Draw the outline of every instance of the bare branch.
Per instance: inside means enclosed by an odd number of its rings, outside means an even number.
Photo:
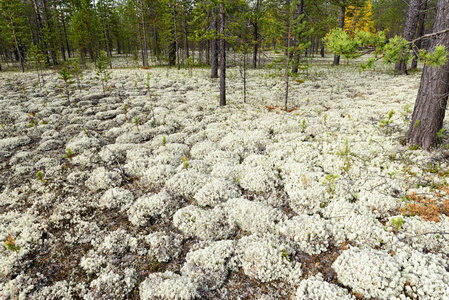
[[[411,42],[411,44],[416,42],[422,39],[427,38],[433,37],[439,35],[446,33],[449,33],[449,28],[438,32],[433,33],[424,35],[420,37],[409,42],[410,44]]]

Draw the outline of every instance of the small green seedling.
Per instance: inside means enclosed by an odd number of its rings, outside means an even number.
[[[391,219],[391,224],[395,227],[397,231],[401,230],[402,226],[403,226],[404,222],[402,218],[403,217],[399,217],[396,219]]]
[[[38,171],[36,175],[36,180],[40,181],[45,182],[45,180],[43,180],[43,173],[42,171]]]
[[[381,119],[379,125],[381,128],[386,127],[386,132],[388,135],[389,131],[389,125],[393,122],[392,118],[395,113],[395,112],[392,108],[388,114],[387,113],[386,119]]]
[[[307,120],[303,119],[301,124],[302,132],[304,132],[305,131],[307,127],[306,125],[306,121]]]
[[[71,150],[71,148],[67,148],[66,152],[67,151],[66,155],[63,156],[63,158],[69,159],[71,160],[73,156],[73,154]]]
[[[21,246],[16,246],[14,238],[10,235],[8,235],[4,244],[7,248],[8,250],[16,252],[16,257],[18,265],[19,263],[19,261],[18,254],[21,248]]]
[[[163,136],[162,142],[162,146],[166,146],[166,136]]]
[[[182,157],[183,164],[183,168],[186,169],[190,166],[189,165],[188,159],[185,155],[184,157]]]
[[[441,128],[437,133],[437,137],[440,141],[441,140],[444,138],[445,128]]]
[[[287,260],[287,261],[291,261],[290,260],[289,256],[285,249],[282,249],[281,252],[281,257]]]

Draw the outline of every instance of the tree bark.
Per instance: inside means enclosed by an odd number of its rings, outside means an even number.
[[[424,25],[426,18],[426,12],[428,0],[423,0],[422,7],[420,10],[419,19],[419,24],[418,28],[417,37],[418,38],[422,37],[424,34]],[[422,40],[420,39],[413,45],[412,46],[417,51],[414,51],[414,57],[411,65],[411,69],[417,69],[418,60],[418,56],[416,52],[420,49],[421,49],[422,44]]]
[[[420,9],[421,0],[410,0],[407,13],[405,24],[402,37],[408,41],[412,41],[416,31],[418,20]],[[405,61],[401,61],[395,64],[395,73],[407,74],[407,66]]]
[[[218,78],[218,40],[216,37],[211,40],[211,78]],[[216,35],[218,31],[218,19],[215,7],[212,11],[212,29],[214,30],[214,34]]]
[[[300,42],[299,39],[300,32],[295,36],[293,36],[293,40],[292,41],[293,45],[295,48],[293,52],[293,56],[292,58],[293,62],[292,67],[292,73],[295,74],[298,72],[298,67],[300,59],[300,52],[297,48]],[[299,17],[303,14],[304,14],[304,0],[301,0],[297,3],[294,17],[294,21],[295,25]],[[302,21],[303,20],[299,21],[302,22]]]
[[[65,22],[65,15],[66,14],[62,13],[62,22],[64,34],[65,41],[67,49],[69,59],[71,56],[71,52],[68,39],[67,34]]]
[[[420,86],[415,104],[411,123],[407,135],[407,142],[411,145],[419,145],[422,149],[429,150],[437,145],[437,133],[442,128],[449,92],[449,59],[444,66],[436,68],[428,66],[424,66]],[[436,14],[433,29],[433,33],[449,27],[449,0],[438,0],[436,10]],[[446,49],[449,49],[449,33],[446,33],[437,39],[432,39],[429,44],[429,51],[433,51],[437,45],[445,45]]]
[[[344,28],[345,18],[346,7],[342,6],[344,7],[340,7],[339,25],[339,28],[343,29]],[[338,55],[334,55],[334,58],[333,65],[339,65],[340,63],[340,56]]]
[[[257,57],[259,46],[258,35],[259,37],[258,28],[258,22],[256,21],[252,24],[254,29],[253,34],[254,43],[253,56],[253,68],[256,69],[257,67]]]
[[[225,106],[226,104],[226,47],[225,43],[226,41],[224,37],[225,24],[224,13],[224,8],[223,4],[220,4],[220,36],[221,34],[220,43],[220,106]]]
[[[140,14],[141,18],[142,34],[143,40],[142,44],[143,48],[142,49],[142,53],[143,67],[148,67],[148,53],[147,46],[145,24],[144,17],[144,13],[143,4],[141,0],[140,2],[140,10],[141,8]]]

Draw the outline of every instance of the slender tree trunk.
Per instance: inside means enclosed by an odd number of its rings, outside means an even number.
[[[49,34],[48,41],[49,42],[50,54],[52,61],[53,65],[58,65],[58,61],[57,56],[55,52],[55,48],[53,38],[54,29],[51,23],[51,13],[48,12],[46,0],[43,0],[44,13],[45,19]]]
[[[288,29],[287,48],[286,55],[287,55],[286,59],[285,72],[286,80],[285,99],[284,103],[285,107],[285,111],[287,111],[288,106],[288,102],[289,82],[289,70],[290,58],[290,54],[289,47],[290,49],[290,44],[291,38],[290,40],[291,30],[291,25],[290,16],[288,16],[289,21],[288,24]]]
[[[11,25],[14,41],[19,61],[21,66],[22,72],[25,72],[24,65],[23,57],[20,50],[19,44],[17,38],[16,32],[15,30],[14,23],[11,16],[9,16],[9,20]]]
[[[322,58],[324,58],[325,54],[324,43],[321,39],[321,46],[320,53]]]
[[[245,49],[244,53],[243,70],[243,81],[244,85],[243,87],[244,99],[244,103],[246,103],[246,59],[247,53]]]
[[[292,73],[294,74],[298,73],[298,67],[300,59],[300,52],[296,48],[299,44],[300,43],[299,38],[299,33],[298,32],[297,36],[293,36],[293,40],[292,41],[295,48],[293,52],[293,56]],[[294,22],[296,23],[299,17],[304,13],[304,8],[303,10],[304,4],[304,0],[300,0],[296,5],[296,7],[294,17]],[[299,21],[302,22],[302,21],[303,20]]]
[[[205,52],[206,58],[206,63],[207,65],[211,65],[210,54],[211,45],[209,44],[211,44],[210,41],[207,41],[206,44],[206,54]]]
[[[148,67],[148,56],[147,45],[146,34],[144,18],[144,12],[142,0],[140,0],[140,6],[141,12],[140,10],[141,21],[142,31],[143,43],[142,53],[143,67]]]
[[[176,55],[177,67],[179,71],[180,69],[180,61],[179,48],[178,37],[176,19],[176,12],[174,12],[174,20],[175,38],[175,49]]]
[[[419,24],[418,28],[417,37],[418,38],[424,35],[424,25],[426,18],[427,9],[427,5],[428,1],[427,0],[423,0],[421,11],[419,15]],[[416,52],[422,47],[422,41],[421,39],[414,43],[416,44],[411,46],[414,47],[414,57],[411,65],[411,69],[417,69],[418,60],[418,56]]]
[[[223,38],[224,36],[225,25],[224,8],[223,4],[220,4],[220,35],[223,36],[220,40],[220,106],[225,106],[226,104],[226,40]]]
[[[211,39],[211,78],[218,78],[218,39],[215,37]],[[215,7],[212,12],[212,27],[214,31],[215,36],[218,31],[218,19]]]
[[[169,67],[176,65],[176,42],[174,41],[172,41],[169,46],[169,51],[168,55],[169,59]]]
[[[62,17],[62,21],[64,36],[67,49],[69,59],[71,56],[71,50],[69,45],[66,29],[65,20],[65,16],[63,13]]]
[[[252,65],[253,63],[253,68],[256,69],[257,67],[257,58],[259,47],[259,40],[258,42],[259,34],[258,29],[258,24],[257,19],[253,24],[253,37],[254,41],[253,52],[253,60]]]
[[[418,145],[423,149],[429,150],[437,145],[437,133],[443,127],[443,123],[449,92],[449,59],[443,67],[436,68],[425,65],[423,71],[420,86],[415,104],[411,123],[407,135],[407,142],[411,145]],[[438,0],[436,8],[436,13],[433,28],[433,32],[437,32],[449,28],[449,0]],[[433,51],[437,45],[445,45],[446,49],[449,49],[449,34],[447,33],[438,38],[430,40],[429,51]]]
[[[421,0],[410,0],[407,13],[405,24],[403,32],[402,37],[408,41],[413,40],[417,26],[420,8]],[[401,61],[395,64],[395,73],[407,74],[407,66],[405,61]]]
[[[186,18],[184,16],[183,21],[184,39],[184,45],[185,55],[186,61],[190,56],[189,51],[188,34],[188,26]]]
[[[340,7],[339,25],[339,28],[343,29],[344,28],[345,20],[345,15],[346,7],[342,6],[344,7]],[[339,65],[340,63],[340,56],[338,55],[334,55],[334,58],[333,65]]]

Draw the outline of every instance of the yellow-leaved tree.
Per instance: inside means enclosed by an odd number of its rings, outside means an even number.
[[[371,18],[372,14],[371,0],[367,0],[363,6],[355,7],[357,6],[348,6],[345,13],[345,22],[344,29],[352,39],[356,30],[374,33],[375,32],[374,23]]]

